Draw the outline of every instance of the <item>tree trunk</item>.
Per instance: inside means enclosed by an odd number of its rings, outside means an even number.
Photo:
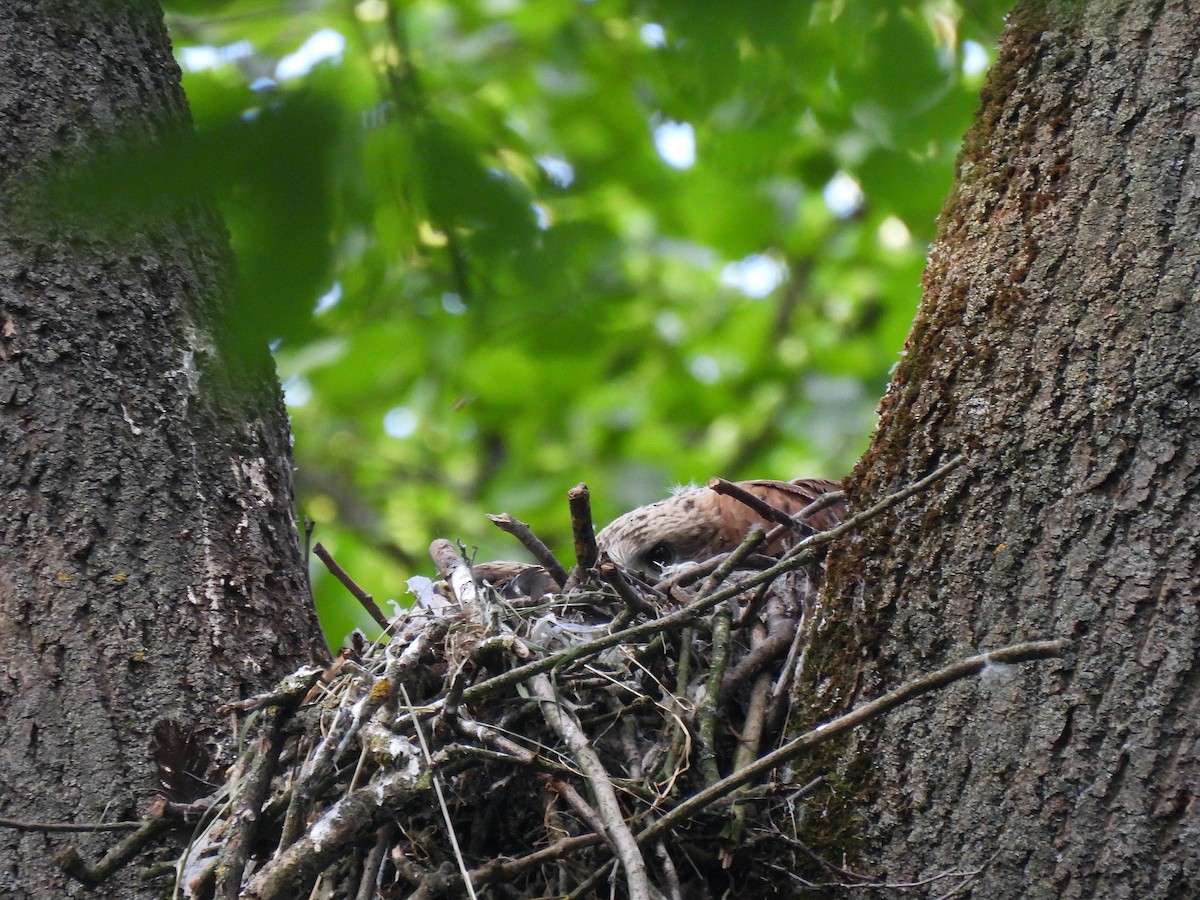
[[[0,329],[0,727],[0,816],[44,823],[138,818],[157,786],[150,734],[167,719],[212,737],[217,704],[263,687],[325,649],[313,614],[295,529],[287,422],[268,356],[240,362],[224,352],[218,313],[230,296],[231,263],[226,236],[215,215],[203,204],[129,216],[93,229],[71,210],[56,210],[53,222],[39,218],[46,179],[109,141],[153,142],[191,127],[160,11],[154,2],[6,0],[0,7]],[[139,886],[135,864],[94,893],[67,879],[50,859],[69,842],[92,861],[117,839],[111,834],[66,836],[0,828],[0,893],[7,897],[160,896],[163,885]]]
[[[859,506],[915,479],[960,452],[967,461],[941,485],[915,498],[832,556],[827,581],[825,647],[811,674],[827,711],[868,698],[953,658],[1028,639],[1065,638],[1071,645],[1065,660],[1024,665],[960,684],[890,714],[844,751],[841,823],[857,822],[860,865],[894,882],[978,870],[966,893],[978,897],[1180,897],[1200,892],[1200,759],[1194,749],[1200,730],[1200,571],[1198,561],[1200,462],[1200,362],[1198,132],[1200,125],[1200,34],[1194,9],[1176,0],[1022,4],[1010,19],[930,255],[921,310],[881,411],[879,431],[856,473]],[[947,892],[957,878],[929,884],[930,895]]]

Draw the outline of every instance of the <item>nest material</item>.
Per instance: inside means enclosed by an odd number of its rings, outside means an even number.
[[[810,888],[907,893],[922,886],[948,897],[977,879],[987,864],[894,883],[834,865],[806,847],[799,836],[821,834],[837,849],[853,843],[853,798],[818,775],[805,785],[791,766],[821,746],[905,703],[973,675],[1005,680],[1014,664],[1065,656],[1067,640],[1024,641],[951,662],[805,731],[785,722],[807,694],[798,679],[817,619],[810,608],[821,548],[940,480],[963,462],[957,456],[920,480],[785,550],[778,560],[753,556],[775,538],[754,529],[738,549],[650,586],[597,557],[583,485],[569,493],[579,566],[570,576],[525,525],[508,516],[489,517],[523,543],[543,566],[504,564],[470,568],[447,540],[435,541],[430,550],[446,582],[391,622],[318,545],[314,551],[384,626],[391,641],[368,647],[360,641],[326,670],[302,668],[271,693],[224,707],[236,713],[246,746],[214,796],[195,799],[210,758],[194,729],[158,729],[155,751],[164,788],[147,820],[112,824],[137,828],[92,865],[69,846],[54,857],[67,873],[89,887],[101,884],[175,823],[201,820],[189,847],[170,868],[178,874],[175,896],[223,900],[238,898],[628,897],[634,900],[795,895]],[[0,825],[27,831],[88,831],[111,824],[2,821]],[[832,491],[777,527],[801,531],[809,514],[842,497]]]
[[[815,788],[795,781],[789,766],[777,767],[735,788],[728,778],[778,746],[787,728],[792,683],[804,660],[809,610],[820,563],[801,546],[779,562],[750,555],[762,533],[715,566],[677,574],[654,589],[610,565],[574,573],[563,592],[509,598],[476,577],[448,541],[435,542],[432,552],[446,580],[389,623],[390,641],[343,652],[330,671],[301,670],[271,695],[236,705],[241,711],[258,710],[247,724],[251,747],[230,770],[222,805],[215,805],[179,865],[182,896],[280,898],[321,897],[708,897],[740,892],[771,893],[782,885],[779,868],[751,864],[767,840],[775,861],[807,853],[794,839],[804,812],[797,800]],[[680,804],[715,786],[717,797],[690,810]],[[746,570],[747,559],[772,566],[765,571]]]

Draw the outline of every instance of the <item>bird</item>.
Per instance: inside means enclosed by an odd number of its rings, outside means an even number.
[[[759,524],[769,531],[778,521],[733,496],[710,487],[693,487],[682,491],[669,498],[633,510],[612,521],[595,535],[597,548],[620,566],[652,579],[660,579],[669,568],[690,563],[698,563],[738,546],[751,526]],[[824,479],[797,479],[792,481],[758,480],[737,482],[733,485],[791,517],[826,493],[841,489],[837,482]],[[839,522],[847,510],[844,501],[838,499],[804,521],[814,531],[826,530]],[[795,533],[778,535],[763,551],[768,554],[780,553]]]
[[[477,584],[490,584],[503,598],[512,599],[528,597],[536,603],[546,594],[559,592],[561,588],[544,567],[535,564],[512,561],[495,561],[477,564],[472,567],[472,575]]]

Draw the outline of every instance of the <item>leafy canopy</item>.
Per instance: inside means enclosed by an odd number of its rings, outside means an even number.
[[[523,551],[486,521],[483,513],[507,511],[528,522],[570,562],[565,490],[586,480],[598,523],[692,479],[842,475],[866,446],[878,400],[918,303],[923,259],[1004,10],[995,3],[782,0],[768,4],[683,0],[361,0],[357,3],[314,0],[176,0],[166,9],[190,102],[239,261],[241,288],[235,324],[252,338],[272,340],[293,421],[300,510],[341,563],[376,595],[402,598],[406,576],[432,570],[424,549],[437,535],[460,539],[483,559],[520,557]],[[335,645],[362,617],[341,586],[314,567],[314,586],[328,634]]]

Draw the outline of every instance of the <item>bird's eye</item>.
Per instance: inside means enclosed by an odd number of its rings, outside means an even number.
[[[672,546],[666,542],[660,542],[652,547],[647,555],[648,562],[652,565],[662,569],[672,564],[675,555]]]

